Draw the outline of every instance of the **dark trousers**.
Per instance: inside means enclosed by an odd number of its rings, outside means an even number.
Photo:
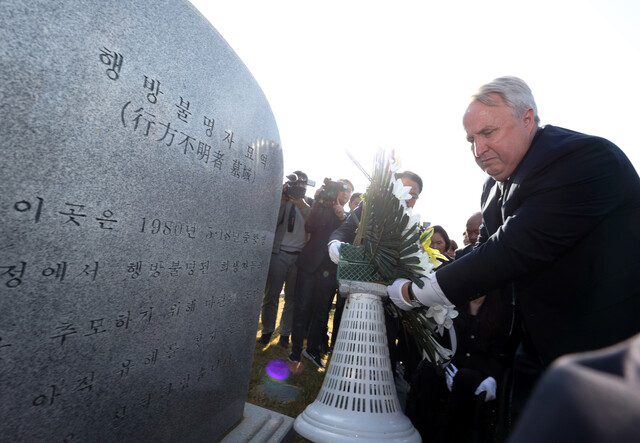
[[[513,369],[513,380],[511,404],[511,419],[512,429],[517,422],[535,386],[545,369],[543,363],[537,358],[536,354],[524,338],[516,351]]]
[[[332,330],[331,341],[331,349],[335,346],[338,336],[339,329],[342,316],[346,302],[346,295],[343,295],[338,291],[336,295],[336,306],[334,314]]]
[[[296,284],[293,325],[292,332],[292,354],[301,352],[305,338],[307,338],[307,348],[319,352],[323,339],[326,334],[326,326],[328,321],[329,311],[328,307],[337,289],[336,271],[332,269],[325,269],[321,268],[311,273],[299,268]]]
[[[416,368],[408,398],[406,413],[422,437],[423,442],[443,443],[472,442],[472,435],[477,418],[477,405],[484,400],[474,394],[475,390],[485,377],[481,372],[471,369],[461,368],[455,377],[452,391],[449,392],[444,378],[438,374],[429,362],[424,361]]]

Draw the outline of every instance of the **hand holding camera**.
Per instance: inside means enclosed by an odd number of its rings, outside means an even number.
[[[334,181],[329,178],[325,178],[324,183],[321,188],[316,198],[316,203],[324,207],[332,207],[339,203],[337,202],[338,194],[343,191],[347,189],[347,185],[340,181]]]
[[[306,191],[307,179],[302,177],[295,173],[293,173],[287,176],[288,181],[284,184],[283,189],[283,193],[286,198],[293,200],[297,200],[301,199],[305,197]]]
[[[344,207],[337,201],[335,201],[333,206],[334,214],[341,220],[345,220],[346,216],[344,212]]]

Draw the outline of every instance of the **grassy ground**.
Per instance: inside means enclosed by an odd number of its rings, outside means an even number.
[[[303,356],[298,367],[286,362],[291,348],[285,349],[278,344],[279,337],[277,327],[270,343],[266,346],[256,342],[247,399],[248,402],[280,413],[295,418],[310,404],[315,400],[320,389],[325,375],[325,369],[319,369]],[[269,376],[268,371],[273,374],[273,370],[284,375],[288,372],[288,377],[282,381]],[[296,434],[293,442],[306,442],[309,441]],[[280,312],[284,304],[282,297],[279,304]],[[256,340],[260,335],[261,323],[256,334]],[[329,321],[329,327],[332,323],[332,310]]]

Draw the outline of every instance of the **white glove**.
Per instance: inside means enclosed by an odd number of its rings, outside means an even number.
[[[476,395],[486,391],[485,402],[496,399],[496,393],[497,385],[496,381],[493,377],[489,377],[482,381],[474,393]]]
[[[445,367],[445,374],[446,384],[450,392],[452,391],[452,387],[455,375],[456,375],[458,370],[457,369],[454,364],[450,364],[446,369]]]
[[[413,292],[417,300],[422,304],[429,307],[437,304],[446,305],[453,305],[444,294],[437,281],[436,273],[431,273],[421,279],[425,284],[421,289],[416,285],[412,285]]]
[[[338,264],[340,257],[340,251],[339,253],[340,248],[343,243],[338,240],[332,240],[332,241],[328,243],[328,250],[329,256],[332,262],[336,264]]]
[[[393,284],[387,287],[387,292],[392,302],[400,309],[406,311],[412,310],[414,306],[406,301],[405,300],[402,295],[402,288],[405,284],[411,282],[407,279],[396,279]]]

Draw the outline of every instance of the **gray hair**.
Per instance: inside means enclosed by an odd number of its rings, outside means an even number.
[[[505,76],[496,79],[480,87],[477,93],[472,96],[472,101],[478,101],[488,106],[497,106],[496,99],[489,94],[497,94],[512,111],[517,117],[521,117],[527,109],[532,108],[534,112],[534,120],[536,124],[540,123],[536,104],[531,90],[525,82],[519,78],[512,76]]]

